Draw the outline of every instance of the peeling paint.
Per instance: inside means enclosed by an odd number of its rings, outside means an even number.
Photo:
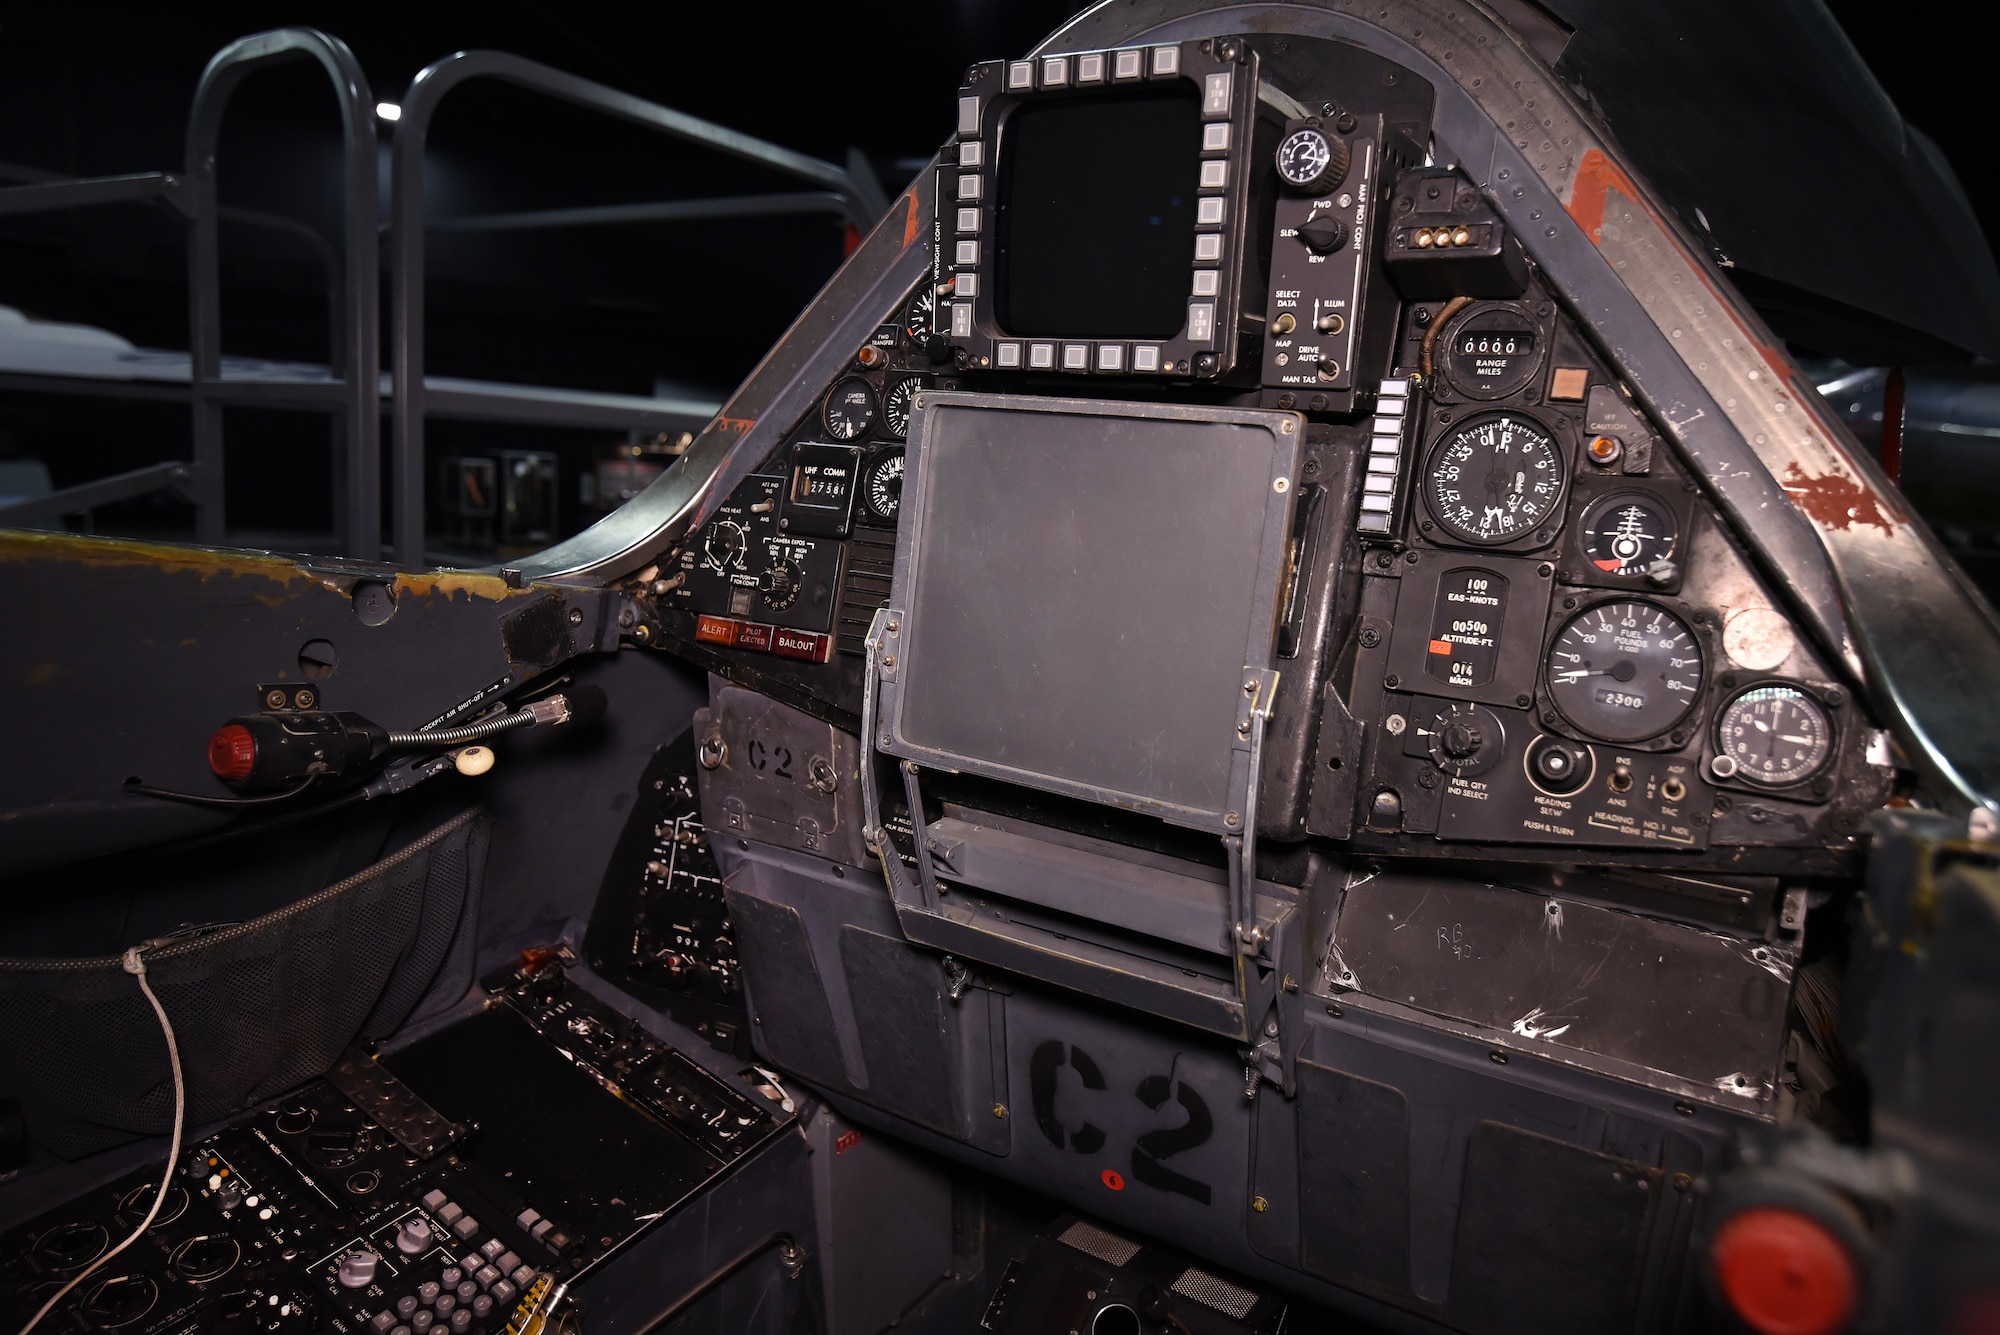
[[[1840,473],[1807,475],[1796,461],[1790,463],[1780,484],[1787,496],[1821,528],[1845,531],[1856,525],[1874,526],[1893,537],[1896,525],[1908,521],[1892,503],[1854,478]]]
[[[1643,196],[1630,177],[1600,149],[1593,147],[1585,152],[1579,164],[1565,208],[1595,244],[1601,244],[1605,210],[1609,193],[1615,188],[1627,201],[1641,201]]]
[[[441,595],[447,598],[463,593],[473,598],[496,602],[512,597],[525,596],[542,592],[528,588],[514,589],[498,576],[464,571],[437,571],[420,574],[399,574],[394,577],[394,589],[399,600],[406,595],[428,597]]]
[[[907,212],[902,247],[907,248],[918,240],[922,233],[919,203],[915,189],[906,192],[904,198],[907,202]]]
[[[284,585],[312,577],[293,559],[261,552],[210,548],[68,534],[16,531],[0,533],[0,561],[25,562],[65,561],[101,569],[145,568],[165,573],[194,573],[205,579],[220,575],[235,578],[260,578]]]

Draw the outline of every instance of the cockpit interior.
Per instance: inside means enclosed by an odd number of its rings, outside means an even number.
[[[0,223],[145,203],[187,234],[189,350],[0,317],[0,395],[149,395],[192,417],[191,457],[0,502],[0,1331],[514,1335],[1367,1332],[1986,1332],[2000,1330],[2000,631],[1974,538],[2000,469],[1932,462],[1999,434],[2000,274],[1952,167],[1900,118],[1817,2],[1757,13],[1527,0],[1107,0],[948,76],[946,137],[893,194],[874,175],[730,130],[727,106],[674,109],[514,54],[464,50],[425,67],[388,114],[338,36],[286,27],[232,42],[209,63],[171,171],[0,181]],[[830,274],[722,402],[501,385],[426,368],[425,268],[455,237],[425,137],[447,93],[495,82],[786,176],[791,193],[647,206],[653,218],[822,216]],[[217,255],[245,223],[219,201],[216,144],[232,93],[282,66],[344,107],[323,364],[224,356]],[[278,417],[333,450],[321,493],[338,551],[230,540],[244,438]],[[555,467],[510,435],[540,423],[630,433],[584,522],[557,533]],[[182,538],[104,536],[67,517],[164,489],[193,517]],[[1747,87],[1779,52],[1797,53],[1790,84]]]

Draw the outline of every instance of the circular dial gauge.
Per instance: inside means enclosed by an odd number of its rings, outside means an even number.
[[[1330,138],[1320,129],[1307,126],[1291,132],[1280,144],[1276,153],[1276,168],[1282,180],[1294,189],[1312,193],[1330,191],[1344,179],[1349,163],[1349,151],[1345,143]]]
[[[931,336],[935,307],[935,290],[927,280],[920,288],[917,295],[910,303],[905,313],[904,332],[912,341],[920,342]]]
[[[917,391],[923,387],[922,383],[917,377],[906,377],[895,382],[886,393],[883,400],[883,413],[884,425],[889,434],[899,440],[907,438],[912,400]]]
[[[1521,538],[1552,522],[1564,485],[1563,459],[1551,436],[1539,423],[1518,414],[1499,414],[1474,419],[1451,430],[1433,450],[1425,480],[1426,497],[1436,522],[1460,541],[1488,546]]]
[[[734,520],[720,520],[710,527],[703,546],[704,564],[718,573],[727,575],[730,570],[743,570],[748,544],[747,530]]]
[[[1677,541],[1675,520],[1658,500],[1635,492],[1602,497],[1586,511],[1582,525],[1582,542],[1585,558],[1601,571],[1617,575],[1639,575],[1671,554]]]
[[[1786,786],[1807,780],[1823,766],[1832,751],[1832,723],[1822,706],[1804,691],[1787,685],[1769,685],[1752,688],[1735,697],[1722,712],[1717,725],[1718,752],[1734,762],[1736,777],[1767,786]]]
[[[1609,742],[1635,741],[1661,734],[1685,718],[1697,702],[1704,672],[1701,649],[1687,625],[1663,607],[1636,599],[1601,603],[1574,615],[1559,631],[1549,651],[1546,667],[1549,696],[1565,717],[1581,731]]]
[[[849,378],[836,384],[826,399],[823,417],[826,430],[833,438],[843,441],[853,440],[864,434],[873,423],[876,413],[876,402],[873,392],[866,382],[857,378]]]
[[[866,466],[863,473],[861,498],[865,512],[871,518],[884,523],[894,523],[899,513],[901,492],[906,462],[904,453],[899,451],[876,458]]]

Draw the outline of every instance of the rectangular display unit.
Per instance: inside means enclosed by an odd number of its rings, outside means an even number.
[[[968,367],[1056,373],[1210,378],[1228,373],[1236,359],[1258,60],[1239,38],[1217,39],[1117,50],[1063,54],[975,65],[960,91],[957,136],[946,149],[934,228],[935,327]]]
[[[892,644],[881,660],[881,750],[909,759],[1149,813],[1184,826],[1224,834],[1239,832],[1253,735],[1246,712],[1272,667],[1276,615],[1301,449],[1302,419],[1286,412],[929,392],[916,400],[891,601]]]

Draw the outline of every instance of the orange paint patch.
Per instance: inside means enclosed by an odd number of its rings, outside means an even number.
[[[1434,639],[1429,642],[1429,653],[1436,655],[1449,655],[1453,653],[1453,645],[1448,641]]]
[[[1601,243],[1603,219],[1608,192],[1615,188],[1628,200],[1639,202],[1643,197],[1631,178],[1600,150],[1593,148],[1584,153],[1565,208],[1595,243]]]
[[[1905,516],[1890,502],[1854,478],[1840,474],[1806,475],[1796,463],[1791,463],[1781,486],[1789,498],[1820,527],[1843,532],[1858,524],[1879,527],[1886,534],[1893,535],[1896,524],[1907,522]]]
[[[907,211],[903,242],[905,249],[916,241],[921,232],[918,202],[915,190],[907,191],[904,197],[907,203]]]

